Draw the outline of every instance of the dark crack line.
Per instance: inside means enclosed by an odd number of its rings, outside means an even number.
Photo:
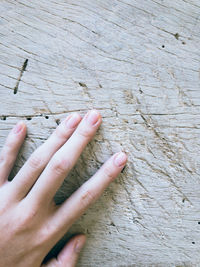
[[[14,93],[15,95],[18,91],[19,84],[23,75],[23,74],[26,69],[28,63],[28,59],[27,58],[24,62],[19,75],[16,85],[14,89]]]

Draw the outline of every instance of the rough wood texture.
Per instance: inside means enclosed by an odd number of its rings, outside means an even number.
[[[71,228],[70,233],[83,232],[87,234],[88,240],[79,262],[79,266],[106,266],[200,266],[200,199],[200,83],[200,51],[200,2],[196,0],[85,0],[36,0],[32,1],[20,0],[1,0],[0,11],[0,146],[2,146],[9,130],[20,119],[27,120],[28,136],[13,173],[19,169],[33,150],[45,140],[57,125],[58,121],[71,112],[78,111],[83,115],[89,108],[97,108],[102,112],[103,124],[94,139],[87,147],[76,166],[56,197],[59,203],[94,173],[109,156],[121,148],[129,154],[129,162],[123,173],[106,191],[99,201]]]

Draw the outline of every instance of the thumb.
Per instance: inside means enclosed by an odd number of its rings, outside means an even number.
[[[70,239],[68,243],[66,244],[57,257],[57,259],[55,259],[55,258],[51,260],[44,265],[41,266],[44,267],[75,267],[76,264],[79,256],[79,254],[85,243],[86,239],[85,235],[81,234],[82,235],[77,235]]]

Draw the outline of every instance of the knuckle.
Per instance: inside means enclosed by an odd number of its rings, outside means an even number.
[[[16,142],[10,140],[8,141],[7,141],[5,145],[4,150],[5,151],[8,153],[10,153],[14,151],[16,146]]]
[[[1,194],[1,201],[0,212],[0,217],[2,217],[5,213],[6,215],[6,213],[10,206],[9,203],[10,205],[9,201],[4,194],[3,195],[2,197],[2,194]],[[0,194],[2,193],[1,191]]]
[[[48,222],[44,225],[43,225],[39,231],[39,235],[37,239],[38,240],[38,244],[42,245],[43,246],[45,244],[49,243],[50,239],[51,239],[53,234],[54,234],[55,230],[48,224]]]
[[[96,199],[96,195],[95,194],[92,190],[87,189],[85,190],[84,190],[81,196],[80,202],[81,200],[81,204],[83,207],[87,207],[91,204],[94,203]]]
[[[65,173],[66,171],[67,170],[71,168],[71,164],[69,159],[68,158],[64,158],[56,156],[52,159],[51,166],[51,167],[56,173],[61,174]]]
[[[9,142],[7,141],[1,152],[0,157],[0,165],[8,164],[8,165],[13,162],[16,149],[15,148],[15,144],[13,142],[9,141]]]
[[[9,154],[6,152],[4,152],[4,154],[3,152],[1,156],[0,154],[0,165],[1,167],[6,166],[10,166],[13,162],[15,158],[14,155],[10,154]]]
[[[29,229],[33,228],[33,226],[37,220],[38,219],[37,217],[37,213],[38,213],[36,209],[31,208],[28,212],[26,207],[26,212],[23,212],[23,214],[19,214],[21,215],[17,218],[17,223],[15,225],[15,230],[18,232],[28,231]]]
[[[65,130],[63,124],[60,124],[56,129],[53,134],[54,137],[56,137],[56,139],[62,139],[66,137],[67,133],[66,132],[66,128]]]
[[[35,221],[36,217],[37,217],[37,213],[38,213],[36,209],[34,208],[31,209],[23,214],[22,219],[23,224],[25,224],[27,226],[31,222]]]
[[[31,168],[36,169],[34,168],[39,168],[43,165],[39,151],[36,150],[30,157],[28,161]]]
[[[79,130],[77,133],[78,135],[86,139],[90,139],[94,134],[94,130],[93,132],[92,130],[88,128],[86,128],[82,129],[84,128],[80,129]]]
[[[103,175],[109,179],[109,180],[113,180],[114,178],[113,171],[112,173],[112,168],[109,166],[104,166],[103,169]]]
[[[6,163],[6,159],[5,154],[1,153],[0,156],[0,165],[4,165]]]

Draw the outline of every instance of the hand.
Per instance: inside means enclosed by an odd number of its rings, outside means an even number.
[[[8,178],[26,134],[26,127],[23,122],[19,122],[12,130],[9,134],[0,156],[0,231],[1,235],[0,240],[0,267],[11,266],[20,267],[57,266],[62,267],[71,266],[75,266],[79,253],[85,242],[85,235],[79,235],[72,238],[65,246],[56,259],[54,259],[42,266],[43,259],[55,244],[59,241],[76,219],[80,217],[91,204],[101,195],[103,191],[117,176],[123,168],[127,160],[126,154],[122,152],[117,153],[107,160],[99,170],[61,205],[57,206],[53,199],[54,195],[61,185],[63,181],[76,162],[86,145],[91,140],[101,123],[101,116],[96,110],[92,110],[85,115],[83,119],[80,115],[76,113],[69,116],[62,122],[44,144],[37,148],[17,174],[14,179],[10,182]]]

